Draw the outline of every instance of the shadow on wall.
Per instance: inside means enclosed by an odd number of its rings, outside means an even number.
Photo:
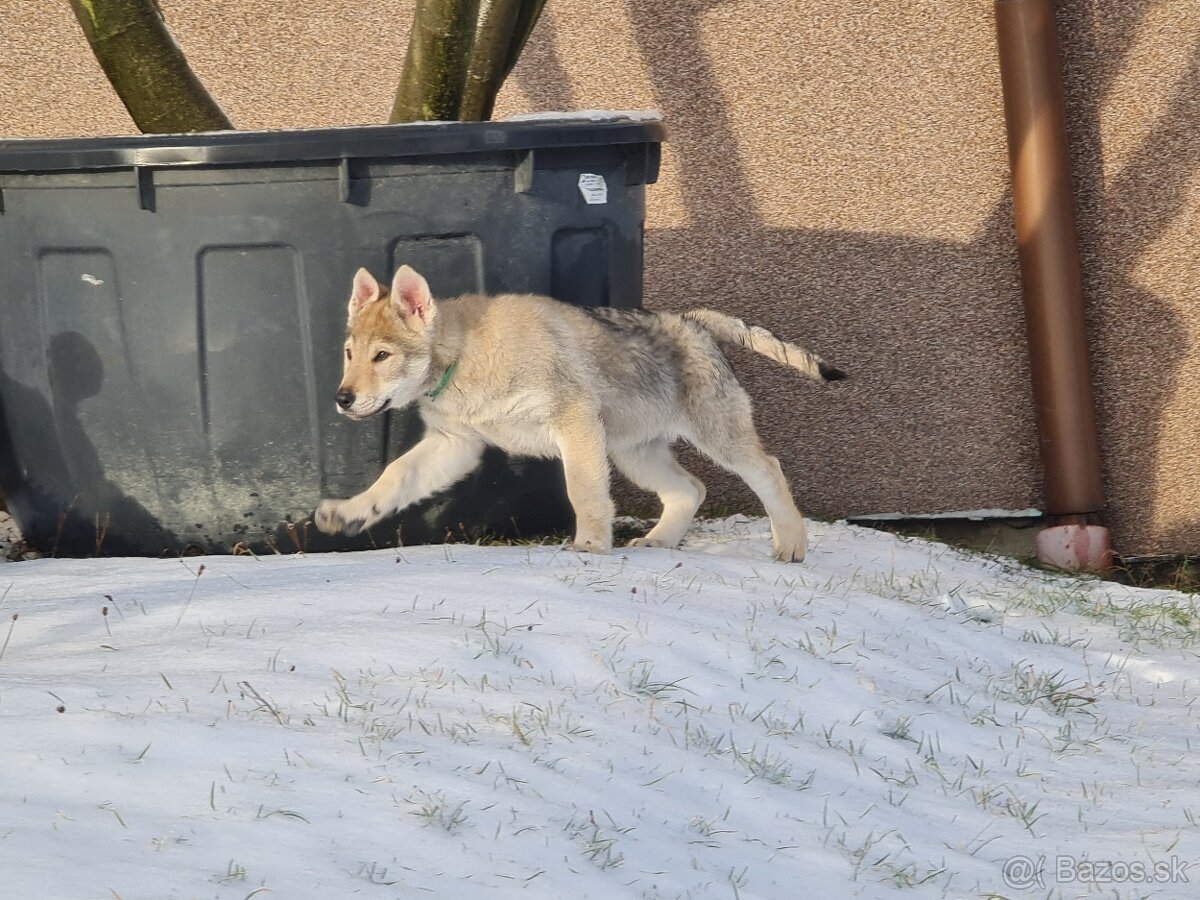
[[[1040,505],[1039,471],[1011,201],[1006,195],[971,242],[834,230],[769,228],[755,209],[753,187],[739,159],[739,140],[701,38],[703,14],[726,0],[699,0],[696,14],[665,19],[648,4],[627,0],[626,8],[668,128],[690,221],[688,227],[654,230],[646,237],[647,305],[670,308],[705,302],[797,339],[851,372],[851,382],[824,387],[804,385],[772,365],[739,353],[736,364],[754,398],[763,441],[783,462],[803,509],[824,516],[898,511],[923,512]],[[1137,32],[1140,5],[1107,0],[1074,7],[1060,19],[1064,58],[1079,60],[1067,72],[1080,223],[1109,490],[1119,541],[1131,540],[1132,523],[1148,521],[1142,511],[1154,501],[1155,436],[1185,349],[1185,332],[1176,312],[1129,277],[1140,253],[1177,215],[1188,179],[1178,176],[1178,157],[1159,153],[1181,105],[1200,101],[1200,60],[1191,67],[1157,129],[1109,193],[1104,193],[1097,125],[1098,105]],[[530,61],[521,88],[544,108],[571,109],[570,82],[549,28],[539,31],[526,50]],[[693,459],[686,461],[710,485],[708,512],[758,507],[741,483]],[[1114,234],[1111,209],[1136,209],[1137,235]],[[1112,27],[1100,36],[1090,6],[1100,9]],[[1003,117],[999,81],[989,105]],[[1177,545],[1196,540],[1195,530],[1170,537]],[[1131,347],[1154,347],[1153,365]]]
[[[1200,45],[1195,47],[1175,84],[1162,86],[1162,111],[1145,137],[1105,186],[1100,111],[1143,24],[1150,5],[1104,0],[1095,3],[1065,4],[1059,11],[1082,255],[1085,295],[1088,299],[1092,366],[1097,386],[1097,408],[1112,524],[1120,543],[1143,548],[1134,552],[1194,552],[1200,548],[1200,510],[1194,508],[1181,516],[1178,504],[1196,501],[1176,496],[1158,475],[1165,444],[1165,408],[1187,406],[1172,403],[1190,349],[1188,331],[1178,312],[1137,281],[1136,272],[1150,250],[1185,211],[1187,189],[1197,171],[1196,137],[1200,132]],[[1136,532],[1168,521],[1150,536]]]
[[[81,333],[61,331],[50,339],[49,356],[50,403],[36,390],[16,382],[0,371],[0,394],[13,406],[13,415],[0,409],[0,448],[12,448],[13,457],[0,460],[5,482],[10,485],[9,508],[22,511],[24,522],[37,522],[43,531],[24,535],[31,545],[70,555],[119,555],[138,551],[138,540],[169,550],[181,547],[176,536],[162,527],[157,518],[110,481],[80,419],[80,405],[99,394],[104,380],[104,366],[94,346]],[[15,469],[14,459],[38,459],[37,479]],[[15,422],[18,433],[7,433]]]

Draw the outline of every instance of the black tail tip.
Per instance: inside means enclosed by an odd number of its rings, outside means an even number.
[[[819,373],[825,381],[840,381],[848,379],[848,374],[844,371],[823,362],[819,363]]]

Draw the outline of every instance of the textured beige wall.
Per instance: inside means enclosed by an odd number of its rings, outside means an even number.
[[[756,401],[766,442],[783,460],[804,509],[826,515],[1038,506],[1039,480],[1009,195],[992,7],[990,0],[730,0],[555,0],[503,95],[497,115],[539,109],[658,107],[671,129],[660,183],[650,189],[645,303],[654,308],[710,303],[797,338],[853,372],[854,381],[822,390],[756,360],[737,359]],[[1060,5],[1081,229],[1112,524],[1122,553],[1200,551],[1200,352],[1194,345],[1200,330],[1200,24],[1194,3],[1177,0],[1081,0]],[[342,0],[298,6],[266,0],[161,0],[169,22],[198,72],[240,128],[369,123],[385,119],[407,36],[410,5],[392,0]],[[123,133],[132,127],[99,74],[63,0],[0,0],[0,134],[6,136]],[[748,503],[743,488],[707,470],[714,508]]]

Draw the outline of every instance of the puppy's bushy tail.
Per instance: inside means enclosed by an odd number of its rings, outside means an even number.
[[[835,381],[847,378],[847,373],[828,364],[818,356],[799,346],[782,340],[766,329],[759,326],[750,326],[741,320],[711,309],[695,309],[682,313],[682,318],[695,323],[719,341],[738,345],[767,357],[783,365],[794,368],[810,378],[820,381]]]

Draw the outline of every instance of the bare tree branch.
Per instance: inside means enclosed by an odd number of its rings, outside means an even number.
[[[172,133],[233,129],[232,124],[192,71],[185,57],[168,30],[155,0],[70,0],[71,6],[98,61],[139,130],[145,133]]]
[[[389,121],[393,123],[415,121],[457,121],[466,80],[466,74],[479,13],[480,0],[418,0],[406,58]]]
[[[496,87],[497,94],[500,87],[515,66],[534,28],[539,20],[546,0],[522,0],[520,12],[517,19],[506,59],[502,77]]]
[[[526,0],[481,0],[478,25],[471,55],[459,117],[462,121],[485,121],[491,117],[496,97],[506,74],[505,68],[518,19]]]
[[[491,118],[495,102],[501,88],[514,67],[541,14],[546,0],[482,0],[479,22],[459,118],[466,121],[483,121]]]

